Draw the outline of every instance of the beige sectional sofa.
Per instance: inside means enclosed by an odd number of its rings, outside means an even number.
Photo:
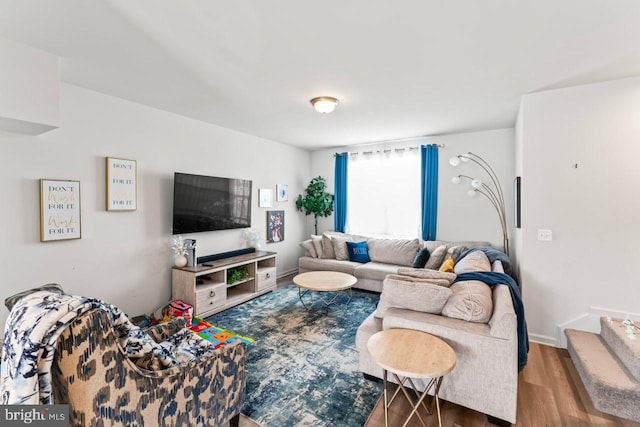
[[[397,274],[399,268],[411,267],[418,252],[424,247],[428,248],[431,253],[441,246],[445,246],[447,250],[463,247],[470,248],[481,246],[490,246],[489,242],[456,242],[434,241],[421,241],[417,239],[393,239],[373,238],[336,232],[326,232],[321,236],[315,236],[314,243],[311,238],[302,244],[305,249],[305,255],[299,258],[299,273],[310,271],[338,271],[354,275],[359,280],[354,287],[372,291],[381,292],[383,281],[388,274]],[[336,248],[343,244],[347,241],[355,242],[366,241],[371,262],[362,264],[345,259],[344,253],[336,255]],[[441,267],[438,262],[436,268]],[[443,261],[446,256],[442,256]]]
[[[372,313],[358,329],[356,337],[356,346],[359,352],[359,368],[366,375],[382,378],[383,371],[372,359],[367,348],[367,341],[376,332],[387,329],[402,328],[423,331],[441,338],[451,346],[456,354],[457,362],[453,371],[444,378],[439,395],[442,399],[476,410],[498,419],[512,423],[516,422],[518,371],[518,354],[517,321],[509,289],[504,285],[497,285],[491,292],[491,307],[487,322],[468,321],[463,319],[447,317],[441,314],[424,312],[398,307],[388,307],[381,318]],[[479,298],[475,296],[465,302],[471,311],[476,310],[474,300]],[[503,272],[501,261],[495,261],[492,271]],[[390,277],[387,281],[398,280],[403,276]],[[418,381],[416,387],[424,387],[426,383]]]
[[[359,354],[359,368],[366,376],[382,378],[383,371],[372,359],[367,348],[367,341],[376,332],[387,329],[402,328],[423,331],[439,337],[448,343],[456,353],[457,363],[453,371],[445,377],[440,392],[441,398],[486,414],[495,422],[515,423],[517,403],[518,355],[517,320],[509,289],[506,285],[498,285],[492,288],[478,281],[460,282],[444,289],[438,287],[445,278],[450,281],[457,276],[453,273],[440,273],[435,270],[409,268],[420,248],[427,247],[431,253],[444,244],[449,254],[461,246],[467,247],[490,246],[487,242],[454,242],[406,240],[402,241],[369,238],[338,233],[326,233],[322,237],[316,236],[314,242],[305,241],[306,255],[299,260],[300,272],[316,270],[334,270],[352,274],[359,279],[355,287],[382,293],[377,310],[364,321],[357,331],[356,344]],[[371,262],[362,264],[336,258],[336,251],[323,251],[322,242],[327,250],[333,242],[338,249],[341,239],[367,242]],[[485,271],[504,272],[502,263],[496,260],[492,265],[485,256],[486,262],[457,262],[455,272]],[[426,383],[418,381],[416,387],[424,387]],[[429,294],[428,286],[438,292]],[[337,258],[344,258],[344,254],[338,254]]]

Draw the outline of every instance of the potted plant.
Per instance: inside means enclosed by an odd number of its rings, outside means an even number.
[[[306,187],[304,195],[299,195],[296,200],[296,209],[305,213],[305,215],[314,215],[315,223],[314,222],[316,236],[318,233],[318,217],[327,217],[332,214],[334,207],[334,195],[326,192],[326,183],[324,178],[319,176],[312,179],[307,187]]]

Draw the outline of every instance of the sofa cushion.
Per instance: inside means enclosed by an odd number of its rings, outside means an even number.
[[[438,270],[441,265],[445,259],[447,252],[447,245],[441,245],[431,252],[431,254],[424,268],[429,269]]]
[[[328,271],[326,270],[342,272],[353,275],[355,268],[361,264],[356,262],[346,261],[341,261],[329,259],[323,259],[307,257],[301,257],[299,260],[299,269],[305,271]]]
[[[467,248],[471,248],[485,246],[490,247],[492,246],[490,242],[478,241],[460,241],[450,242],[437,240],[435,241],[422,241],[422,247],[428,248],[432,253],[438,246],[445,245],[449,248],[456,246],[464,246]]]
[[[457,261],[460,256],[464,251],[468,249],[466,246],[462,245],[456,245],[458,246],[454,246],[448,247],[446,257],[445,255],[445,260],[451,258],[454,262]]]
[[[437,270],[419,269],[410,268],[402,267],[404,268],[399,268],[397,274],[400,275],[413,277],[423,279],[427,279],[431,282],[438,285],[447,287],[450,286],[457,276],[453,273],[447,272],[442,272]]]
[[[431,253],[440,246],[444,245],[446,246],[451,243],[448,243],[450,242],[435,240],[437,241],[423,241],[422,243],[422,247],[427,248],[430,252]]]
[[[349,260],[349,254],[348,249],[346,243],[348,241],[352,241],[351,237],[334,236],[330,236],[331,240],[333,244],[335,259],[340,260]]]
[[[457,282],[451,285],[452,294],[442,309],[442,315],[447,317],[465,320],[470,322],[487,323],[490,319],[493,311],[492,292],[490,287],[484,283],[476,280],[470,280]]]
[[[420,244],[418,239],[406,240],[408,239],[382,239],[372,238],[367,240],[369,251],[369,255],[372,261],[384,263],[408,266],[412,266],[414,260],[420,248]]]
[[[458,261],[455,265],[454,270],[456,274],[460,274],[469,272],[482,271],[491,271],[491,264],[484,252],[477,250],[470,253],[463,258]]]
[[[326,234],[322,234],[322,258],[325,259],[335,259],[335,254],[333,244],[330,236]]]
[[[394,307],[429,313],[440,314],[452,292],[449,288],[433,284],[423,279],[419,279],[406,276],[390,275],[383,281],[383,288],[378,306],[375,312],[375,316],[379,318],[383,318],[389,308]]]
[[[368,252],[367,241],[361,242],[346,242],[348,252],[350,261],[362,263],[367,263],[371,261],[370,256]]]
[[[428,248],[421,248],[414,259],[412,266],[414,268],[424,268],[424,267],[430,256],[430,252]]]
[[[373,262],[368,263],[356,266],[354,274],[358,279],[366,279],[382,281],[390,274],[398,274],[399,266],[391,264]]]
[[[309,239],[302,242],[301,245],[304,249],[306,254],[311,257],[314,258],[318,258],[317,253],[314,245],[311,239]]]
[[[322,236],[316,235],[310,235],[311,239],[316,252],[316,258],[322,258]]]

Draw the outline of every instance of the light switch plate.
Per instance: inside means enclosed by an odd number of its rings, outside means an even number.
[[[552,241],[552,230],[546,229],[538,229],[538,240],[541,241]]]

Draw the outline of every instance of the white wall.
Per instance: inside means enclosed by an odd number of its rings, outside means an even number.
[[[640,78],[631,78],[525,95],[522,101],[520,144],[522,148],[518,162],[522,162],[522,252],[520,256],[520,271],[529,332],[533,339],[555,345],[564,346],[563,327],[570,327],[598,331],[598,316],[603,313],[623,315],[629,312],[640,313],[640,287],[635,273],[640,239],[640,168],[637,163],[640,156]],[[553,242],[537,241],[537,229],[552,229]]]
[[[514,133],[514,129],[500,129],[489,131],[433,136],[420,140],[390,145],[400,147],[434,143],[445,145],[439,151],[439,181],[437,238],[443,240],[479,240],[488,241],[497,246],[502,246],[502,232],[497,214],[489,201],[482,197],[471,198],[467,197],[468,183],[457,185],[451,184],[451,178],[461,173],[483,179],[488,179],[479,168],[469,162],[454,168],[449,165],[449,158],[470,151],[483,157],[496,172],[502,184],[507,210],[509,228],[512,230],[513,183]],[[334,152],[370,150],[390,146],[387,144],[362,147],[347,147],[314,151],[311,155],[311,177],[320,175],[326,178],[331,192],[334,188]],[[319,221],[319,232],[333,229],[333,216]]]
[[[0,249],[3,271],[2,299],[17,292],[51,282],[59,283],[70,293],[97,297],[113,303],[132,315],[148,312],[170,299],[171,287],[170,274],[173,257],[170,248],[174,171],[217,176],[253,179],[252,227],[264,232],[266,228],[266,208],[257,207],[258,188],[275,188],[276,184],[289,184],[289,202],[274,202],[274,209],[285,210],[286,227],[284,242],[265,245],[265,249],[278,252],[278,274],[294,270],[301,252],[299,245],[306,233],[304,216],[295,211],[294,196],[301,192],[309,178],[310,155],[307,151],[233,131],[63,83],[61,87],[61,127],[37,137],[6,133],[0,133],[0,145],[3,151],[0,178],[4,202],[0,214],[4,243]],[[80,180],[81,184],[82,239],[42,243],[39,239],[39,182],[40,178]],[[107,156],[138,160],[139,210],[132,212],[107,212],[105,206],[105,160]],[[200,255],[243,248],[240,229],[187,235],[196,238]],[[0,309],[0,321],[4,322],[7,312]]]
[[[58,57],[49,53],[0,37],[0,130],[24,133],[34,135],[50,130],[58,126],[59,122],[59,61]]]

